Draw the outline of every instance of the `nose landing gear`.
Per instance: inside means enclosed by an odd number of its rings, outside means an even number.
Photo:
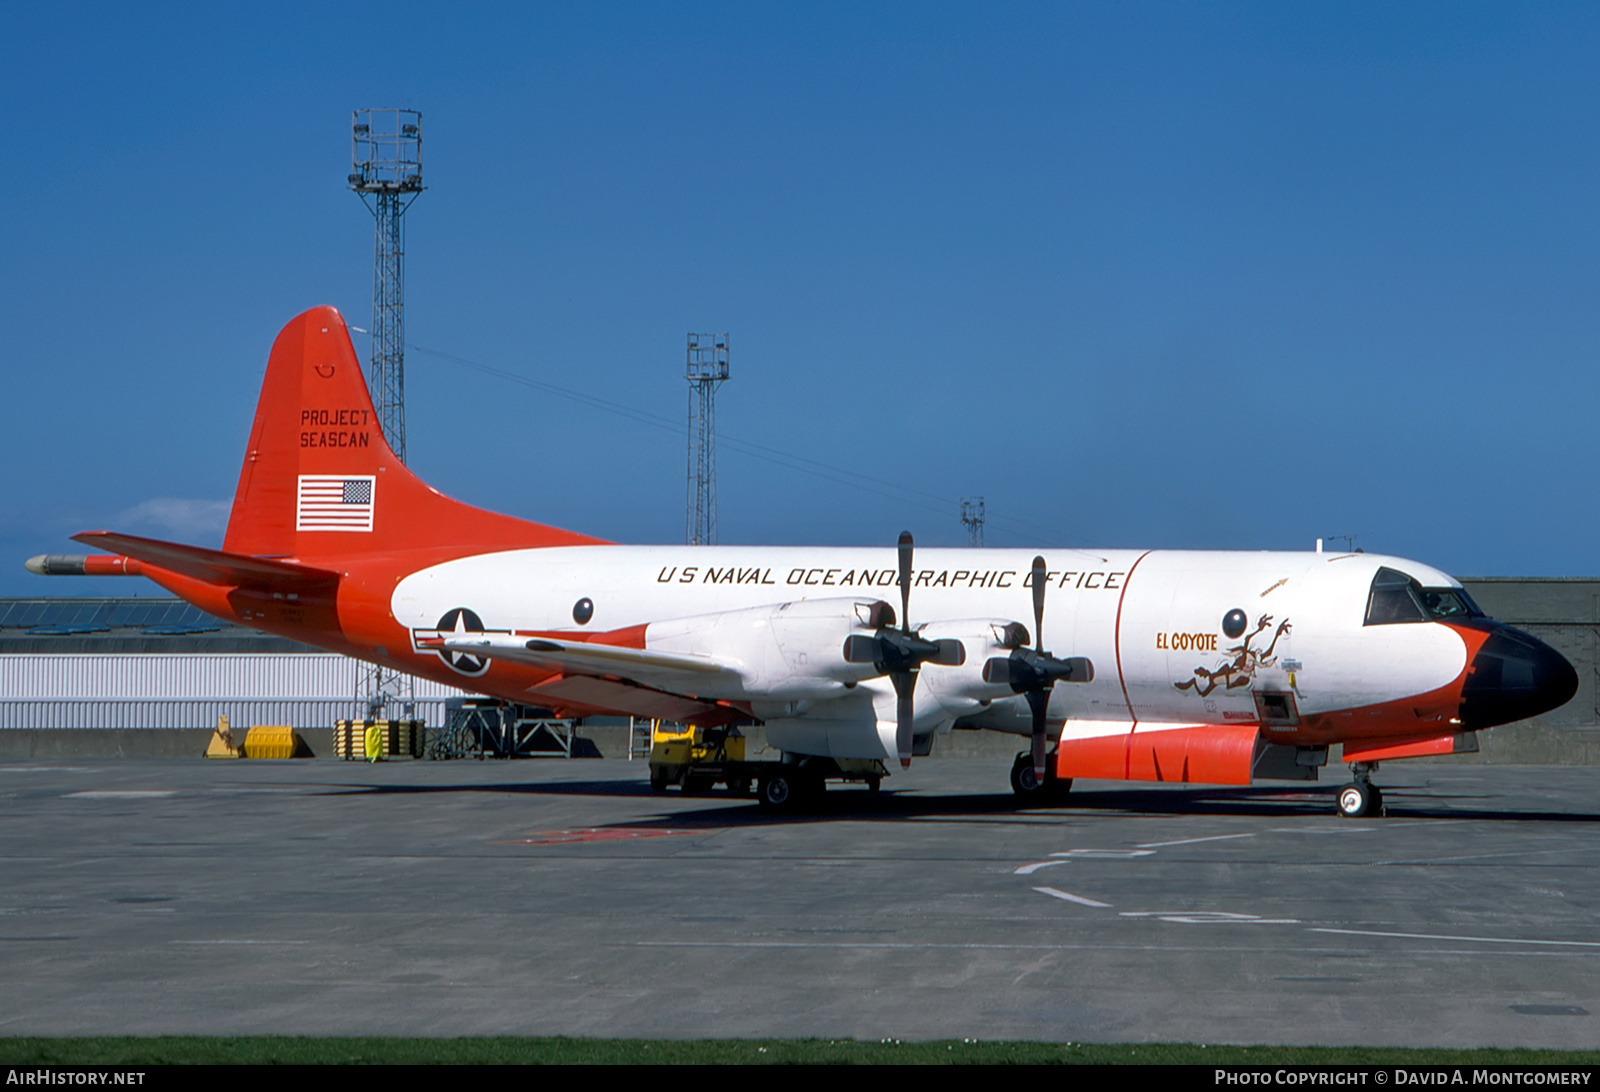
[[[1377,768],[1377,763],[1356,762],[1349,765],[1354,778],[1353,782],[1340,790],[1337,800],[1337,813],[1343,818],[1359,818],[1369,816],[1382,816],[1386,814],[1381,790],[1370,782],[1370,773]]]

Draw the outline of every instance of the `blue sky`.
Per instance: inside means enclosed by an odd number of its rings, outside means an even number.
[[[346,185],[351,109],[388,104],[423,111],[425,192],[407,217],[409,462],[426,480],[460,499],[626,542],[681,542],[685,499],[683,342],[689,329],[731,333],[733,377],[719,395],[720,530],[723,543],[891,543],[903,527],[928,544],[961,544],[960,497],[986,497],[989,545],[1301,549],[1334,534],[1466,575],[1595,575],[1592,486],[1600,230],[1600,9],[1585,5],[737,4],[393,5],[9,6],[0,17],[0,83],[9,129],[0,146],[0,311],[7,396],[0,404],[0,443],[10,466],[0,526],[0,595],[155,592],[147,583],[32,578],[20,566],[31,553],[76,551],[68,535],[99,527],[214,544],[235,481],[268,347],[283,321],[323,302],[370,326],[373,222]],[[648,424],[452,362],[451,356],[630,407],[668,422]],[[821,477],[760,457],[739,440],[844,470]]]

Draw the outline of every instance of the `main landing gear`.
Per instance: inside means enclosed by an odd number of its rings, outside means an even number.
[[[1385,815],[1383,796],[1380,789],[1370,782],[1370,773],[1377,768],[1377,763],[1350,763],[1354,781],[1340,790],[1337,800],[1337,813],[1345,818],[1356,818]]]
[[[1067,794],[1072,784],[1071,779],[1057,779],[1055,771],[1055,755],[1051,754],[1046,764],[1046,775],[1042,785],[1035,777],[1031,749],[1017,754],[1010,775],[1011,788],[1020,800],[1032,803],[1042,803],[1049,799]]]

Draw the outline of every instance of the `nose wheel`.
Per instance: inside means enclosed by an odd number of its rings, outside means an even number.
[[[1343,818],[1359,818],[1369,816],[1381,816],[1385,814],[1382,791],[1369,781],[1370,768],[1363,764],[1352,764],[1352,771],[1356,780],[1340,790],[1337,800],[1337,812]]]

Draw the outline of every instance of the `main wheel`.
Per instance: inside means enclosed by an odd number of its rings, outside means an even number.
[[[761,807],[776,811],[784,811],[793,810],[801,794],[793,774],[782,770],[762,775],[758,781],[757,790],[758,802]]]
[[[1058,779],[1047,761],[1045,781],[1041,784],[1036,778],[1033,766],[1031,751],[1020,753],[1014,762],[1010,776],[1013,792],[1020,798],[1038,800],[1065,794],[1070,788],[1072,783],[1070,779]]]
[[[803,768],[785,764],[779,768],[761,775],[757,783],[757,799],[761,807],[780,812],[794,812],[817,806],[825,790],[825,779],[816,773]]]
[[[1353,782],[1340,790],[1337,801],[1337,812],[1341,817],[1352,818],[1361,818],[1374,809],[1375,795],[1381,802],[1381,796],[1367,784],[1360,782]]]
[[[1036,796],[1043,786],[1037,778],[1030,753],[1025,753],[1017,756],[1010,774],[1011,785],[1014,793],[1023,797]]]

